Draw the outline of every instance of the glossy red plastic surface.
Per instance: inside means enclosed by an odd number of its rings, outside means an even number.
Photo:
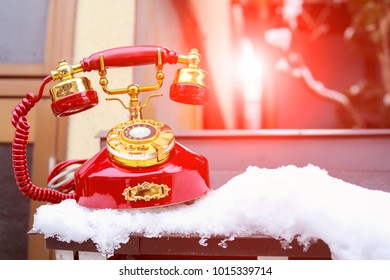
[[[61,98],[53,102],[51,106],[53,112],[56,117],[61,117],[71,115],[88,109],[98,104],[98,96],[95,90],[87,90],[82,92],[72,94]]]
[[[170,88],[170,99],[174,101],[187,104],[198,105],[203,105],[208,103],[209,99],[209,89],[203,86],[187,83],[173,83]]]
[[[103,54],[104,58],[104,65],[108,68],[113,67],[134,66],[138,65],[155,64],[157,63],[157,50],[161,48],[162,60],[162,64],[170,63],[168,64],[173,64],[177,63],[178,57],[178,53],[172,50],[158,46],[129,46],[123,47],[110,49],[98,52],[94,54],[89,57],[82,60],[80,62],[84,71],[100,70],[100,55]]]
[[[126,168],[116,165],[108,158],[106,148],[102,149],[99,153],[82,165],[76,172],[75,178],[76,182],[76,199],[80,205],[91,208],[101,208],[122,209],[164,206],[191,201],[196,199],[207,193],[210,188],[209,179],[209,171],[207,159],[176,143],[171,158],[164,164],[151,167],[137,168]],[[166,197],[158,199],[152,199],[148,201],[139,200],[134,202],[127,201],[122,193],[126,188],[136,186],[145,182],[166,185],[171,189]]]

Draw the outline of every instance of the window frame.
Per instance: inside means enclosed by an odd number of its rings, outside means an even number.
[[[0,78],[29,77],[29,78],[45,76],[50,73],[51,69],[56,67],[57,61],[63,58],[68,60],[72,59],[74,26],[75,25],[76,5],[77,0],[69,0],[65,1],[57,0],[48,0],[48,9],[45,40],[44,59],[42,63],[37,63],[33,64],[29,63],[0,63]]]

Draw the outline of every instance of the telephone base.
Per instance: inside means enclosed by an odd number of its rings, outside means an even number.
[[[76,187],[75,189],[77,203],[88,208],[99,208],[122,209],[140,208],[165,206],[188,202],[192,201],[202,196],[210,190],[208,162],[206,158],[191,151],[178,143],[176,143],[170,159],[162,164],[149,167],[135,168],[127,168],[117,165],[110,160],[108,156],[108,152],[105,147],[92,158],[86,162],[76,171],[75,178]]]

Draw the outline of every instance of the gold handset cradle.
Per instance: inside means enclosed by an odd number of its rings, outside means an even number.
[[[175,143],[172,129],[167,125],[162,122],[148,119],[142,119],[142,109],[147,106],[151,98],[162,96],[162,94],[155,94],[148,96],[143,106],[139,99],[139,94],[142,92],[157,90],[162,87],[164,76],[162,69],[163,67],[160,48],[157,52],[156,76],[157,84],[152,86],[139,86],[134,84],[122,89],[110,89],[107,87],[108,83],[106,76],[107,72],[104,63],[104,56],[100,54],[100,84],[105,92],[110,95],[124,94],[128,94],[130,98],[129,104],[127,107],[120,98],[105,98],[110,101],[113,100],[119,101],[124,108],[129,110],[130,116],[130,121],[118,124],[111,129],[107,135],[107,148],[111,159],[118,164],[133,167],[144,167],[162,163],[168,159],[170,151],[173,149]]]

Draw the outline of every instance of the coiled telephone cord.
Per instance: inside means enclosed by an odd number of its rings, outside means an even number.
[[[58,203],[66,199],[75,199],[75,193],[62,193],[56,190],[48,188],[42,188],[33,184],[29,176],[26,151],[30,125],[26,118],[28,113],[41,98],[42,96],[45,85],[52,80],[52,76],[47,76],[44,80],[40,88],[38,96],[36,98],[33,93],[28,93],[15,108],[12,113],[12,123],[16,130],[12,146],[12,157],[15,180],[21,192],[30,199],[38,201],[44,201],[54,203]]]

